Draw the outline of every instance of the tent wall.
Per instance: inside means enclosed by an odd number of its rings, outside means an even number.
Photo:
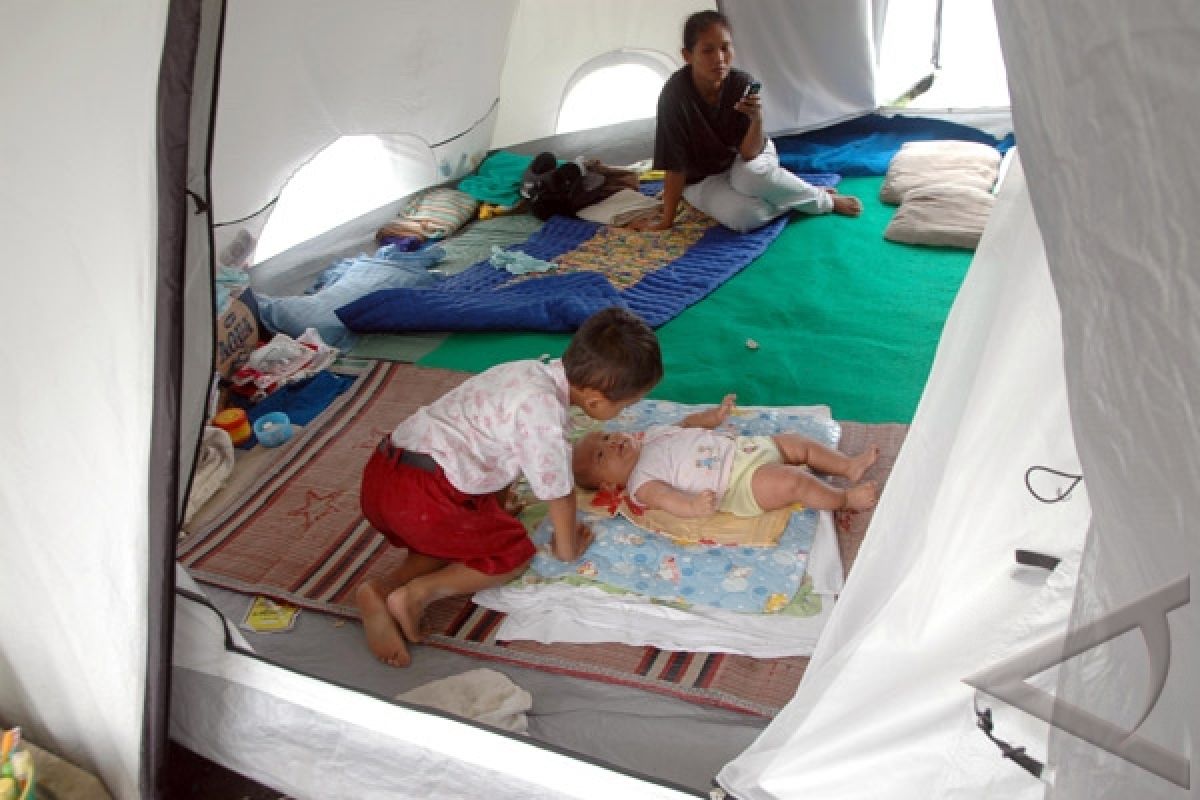
[[[875,95],[875,11],[871,0],[828,0],[812,3],[796,3],[789,0],[722,0],[720,6],[729,18],[734,32],[735,64],[757,76],[763,82],[764,129],[771,132],[791,132],[819,127],[833,121],[873,111],[877,106]]]
[[[615,0],[603,3],[564,3],[559,0],[523,0],[518,5],[502,73],[501,96],[505,99],[498,113],[493,146],[504,147],[552,135],[556,130],[557,115],[569,81],[579,67],[596,57],[618,50],[643,50],[663,55],[681,67],[682,29],[684,19],[692,12],[715,7],[715,3],[670,0],[648,3],[637,0]]]
[[[117,799],[143,797],[141,753],[148,639],[148,494],[154,402],[157,192],[156,178],[157,90],[168,7],[160,1],[84,4],[63,0],[0,3],[0,103],[6,118],[0,129],[0,215],[4,225],[0,249],[6,285],[0,322],[6,375],[0,445],[0,512],[5,566],[0,588],[0,718],[20,725],[32,740],[97,774]]]
[[[1077,487],[1069,502],[1044,504],[1028,491],[1023,478],[1030,467],[1042,465],[1068,472],[1078,472],[1066,402],[1057,307],[1019,161],[1010,168],[972,265],[947,320],[928,383],[853,570],[796,695],[752,747],[723,770],[718,780],[742,800],[791,797],[887,798],[974,797],[1038,798],[1044,785],[1000,756],[1000,751],[974,728],[973,690],[961,680],[1029,642],[1064,630],[1089,513],[1088,497]],[[1045,758],[1046,729],[1040,722],[999,710],[997,724],[1002,736]],[[1053,575],[1015,565],[1013,553],[1019,547],[1052,554],[1064,560]]]
[[[1195,155],[1195,133],[1200,122],[1200,6],[1187,0],[1135,5],[1115,1],[1021,2],[997,3],[997,15],[1010,78],[1014,120],[1030,178],[1034,209],[1043,232],[1049,265],[1060,298],[1071,421],[1079,437],[1079,454],[1095,510],[1071,622],[1075,630],[1184,577],[1194,585],[1200,552],[1196,521],[1200,516],[1200,434],[1194,405],[1200,396],[1200,289],[1196,219],[1200,219],[1200,164]],[[1170,652],[1150,653],[1142,637],[1133,632],[1066,663],[1058,696],[1193,763],[1200,731],[1200,699],[1194,679],[1200,669],[1200,616],[1194,591],[1190,602],[1169,614]],[[1200,797],[1194,775],[1190,790],[1055,727],[1051,750],[1059,768],[1053,798]],[[1149,668],[1154,655],[1170,668],[1159,695]]]
[[[677,0],[652,3],[624,0],[599,4],[530,0],[483,3],[461,0],[437,4],[362,0],[333,4],[312,0],[234,0],[228,3],[213,165],[215,250],[222,254],[243,230],[258,239],[284,184],[315,155],[342,136],[373,134],[406,137],[402,157],[414,188],[459,177],[475,167],[487,151],[553,135],[567,85],[590,60],[618,51],[642,51],[681,66],[682,24],[688,14],[706,6]],[[808,128],[875,109],[874,71],[879,0],[857,0],[847,3],[720,3],[735,26],[736,63],[763,78],[768,98],[766,128],[780,132]]]
[[[219,254],[244,229],[257,238],[272,202],[288,178],[314,155],[340,137],[359,134],[406,134],[422,140],[428,147],[429,173],[442,180],[461,176],[477,166],[491,143],[510,26],[517,7],[516,0],[475,1],[360,0],[332,3],[319,0],[237,0],[229,1],[221,57],[219,96],[212,173],[216,249]]]

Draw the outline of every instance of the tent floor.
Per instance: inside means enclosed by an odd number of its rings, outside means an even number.
[[[528,715],[530,739],[570,751],[583,759],[705,795],[716,773],[753,742],[770,720],[729,710],[707,707],[652,692],[477,659],[432,647],[415,647],[413,664],[401,670],[378,663],[364,645],[360,624],[335,624],[338,619],[312,610],[301,613],[292,632],[259,634],[242,629],[255,653],[267,661],[378,697],[387,698],[438,679],[482,667],[498,671],[531,694],[535,705]],[[206,585],[203,593],[216,609],[234,623],[243,618],[251,596]],[[693,734],[685,742],[677,733],[683,725]]]

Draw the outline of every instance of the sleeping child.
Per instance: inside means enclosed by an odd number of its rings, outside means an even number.
[[[660,509],[681,518],[705,517],[722,510],[744,518],[798,504],[817,510],[866,510],[874,507],[879,492],[874,481],[861,481],[863,474],[878,458],[878,446],[850,457],[797,433],[782,433],[771,436],[740,436],[731,432],[714,430],[731,415],[736,397],[728,394],[719,406],[686,416],[678,425],[663,425],[632,433],[596,431],[584,436],[573,449],[573,468],[576,484],[582,488],[611,490],[623,485],[630,500],[646,509]],[[843,490],[815,477],[814,472],[847,478],[851,485]]]

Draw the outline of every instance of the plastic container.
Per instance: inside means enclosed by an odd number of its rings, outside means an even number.
[[[234,446],[239,446],[248,440],[252,433],[246,412],[239,408],[229,408],[218,413],[213,419],[213,425],[226,431],[230,436]]]
[[[277,411],[267,413],[254,422],[253,430],[260,444],[266,447],[275,447],[281,445],[290,439],[292,435],[292,426],[288,415],[283,412]]]

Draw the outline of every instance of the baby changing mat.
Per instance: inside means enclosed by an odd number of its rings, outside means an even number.
[[[750,545],[688,544],[650,531],[605,508],[590,509],[581,505],[580,514],[596,535],[593,543],[579,560],[568,563],[557,560],[549,549],[552,527],[545,519],[531,535],[539,550],[521,582],[564,581],[597,586],[623,592],[632,592],[687,609],[697,605],[747,613],[773,613],[786,607],[803,582],[819,514],[812,510],[792,512],[775,546]],[[836,448],[841,426],[812,408],[751,408],[739,407],[723,426],[742,435],[769,435],[787,431],[800,433]],[[639,431],[653,424],[677,424],[687,413],[704,408],[657,400],[642,400],[602,427],[607,430]]]

